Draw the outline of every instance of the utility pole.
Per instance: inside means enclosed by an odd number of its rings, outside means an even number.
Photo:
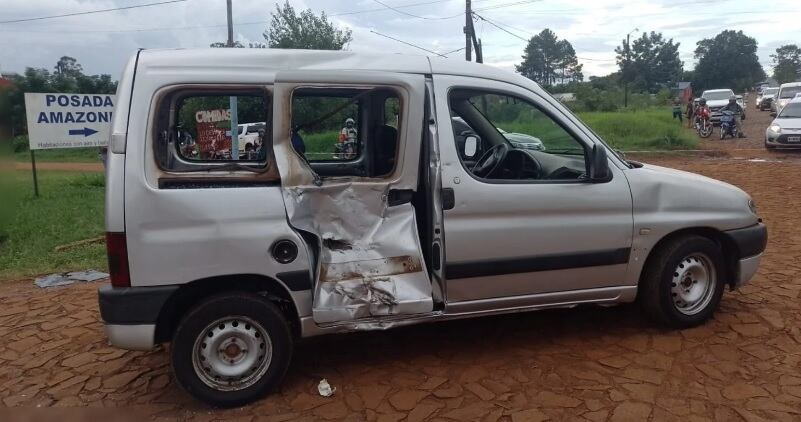
[[[472,61],[472,51],[475,50],[476,60],[477,63],[483,63],[483,51],[481,43],[481,40],[477,39],[473,22],[472,10],[471,5],[471,0],[466,0],[465,19],[464,34],[465,32],[465,45],[466,61]]]
[[[638,28],[635,28],[627,34],[626,39],[626,53],[624,73],[624,108],[627,108],[628,104],[628,88],[629,78],[631,74],[630,61],[631,50],[630,45],[630,35],[633,33],[638,31]]]
[[[473,35],[472,30],[472,19],[471,0],[466,0],[465,19],[464,33],[465,35],[465,56],[467,61],[472,61],[472,39]]]
[[[624,74],[625,72],[624,79],[624,108],[627,108],[628,102],[628,80],[630,73],[630,32],[626,38],[626,58],[625,67]]]
[[[236,96],[229,96],[230,122],[231,150],[231,155],[233,160],[239,160],[239,147],[238,124],[238,100]],[[234,48],[232,15],[232,0],[227,0],[227,21],[228,31],[227,48]]]
[[[234,47],[233,35],[232,12],[232,0],[227,0],[227,22],[228,32],[227,47]]]

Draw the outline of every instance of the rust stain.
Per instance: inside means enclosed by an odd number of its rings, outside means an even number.
[[[368,280],[402,274],[422,272],[422,265],[419,258],[406,255],[402,256],[368,260],[351,261],[342,263],[323,263],[321,267],[320,278],[320,282],[338,282],[347,280],[362,279]]]

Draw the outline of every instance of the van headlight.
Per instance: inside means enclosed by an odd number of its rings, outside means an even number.
[[[757,208],[755,203],[753,199],[749,199],[748,202],[749,209],[750,209],[753,214],[757,215]]]
[[[769,129],[770,132],[778,135],[781,134],[781,129],[780,125],[773,123],[775,124],[771,124],[768,129]]]

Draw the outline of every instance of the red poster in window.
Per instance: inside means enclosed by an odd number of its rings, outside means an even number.
[[[225,109],[217,110],[203,110],[197,111],[195,115],[196,121],[197,137],[196,141],[199,147],[201,155],[206,158],[211,155],[222,153],[226,151],[230,152],[232,143],[230,133],[230,111]]]

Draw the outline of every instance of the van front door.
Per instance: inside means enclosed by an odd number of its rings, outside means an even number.
[[[281,178],[284,200],[290,224],[307,238],[316,253],[312,311],[315,322],[322,324],[346,322],[431,312],[433,308],[431,280],[422,255],[413,199],[418,183],[425,83],[423,75],[387,74],[364,72],[294,72],[277,75],[275,87],[275,109],[286,111],[275,119],[274,149]]]
[[[519,307],[558,302],[568,303],[600,298],[613,299],[621,294],[618,288],[624,283],[632,238],[632,201],[627,180],[610,158],[611,178],[603,181],[590,181],[587,175],[590,152],[597,141],[550,101],[522,87],[496,81],[452,76],[434,76],[438,116],[450,116],[450,123],[440,117],[440,146],[443,173],[442,188],[453,197],[453,207],[444,211],[448,311],[468,311],[504,307]]]

